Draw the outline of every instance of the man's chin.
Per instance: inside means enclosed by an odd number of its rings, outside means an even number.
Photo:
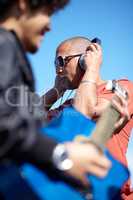
[[[39,48],[35,46],[31,46],[33,47],[30,47],[28,51],[32,54],[35,54],[38,50]]]

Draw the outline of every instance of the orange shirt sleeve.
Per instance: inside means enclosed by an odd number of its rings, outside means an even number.
[[[130,136],[133,126],[133,119],[131,118],[129,121],[120,132],[116,134],[114,133],[112,137],[107,143],[107,147],[109,150],[113,155],[115,157],[119,160],[126,165],[127,165],[126,156],[127,149]],[[128,79],[120,79],[122,80],[118,80],[119,84],[124,88],[127,90],[129,98],[128,105],[129,112],[132,117],[133,114],[133,84],[132,82],[127,80]],[[98,96],[98,98],[103,98],[108,100],[112,100],[111,99],[114,94],[110,91],[106,90],[106,85],[104,84],[99,87],[97,92]]]

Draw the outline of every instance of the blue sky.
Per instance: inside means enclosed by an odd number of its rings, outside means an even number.
[[[52,26],[52,31],[45,36],[43,43],[40,50],[34,57],[32,56],[30,57],[33,64],[37,86],[37,91],[41,94],[43,93],[53,86],[55,75],[54,62],[55,52],[56,48],[60,42],[67,38],[75,36],[83,36],[87,37],[91,39],[95,37],[99,37],[102,41],[103,53],[104,55],[102,69],[102,75],[103,79],[118,79],[123,77],[127,77],[128,79],[133,80],[133,10],[133,0],[72,0],[65,10],[61,11],[52,17],[51,28]],[[128,158],[130,168],[133,175],[133,138],[132,136],[127,154]]]

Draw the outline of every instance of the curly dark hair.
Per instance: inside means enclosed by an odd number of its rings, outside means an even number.
[[[41,7],[49,7],[47,8],[51,9],[52,12],[55,12],[63,8],[68,4],[69,0],[28,0],[30,8],[33,9],[37,9]]]
[[[31,11],[35,11],[40,8],[47,8],[50,12],[50,14],[52,14],[65,7],[69,2],[69,0],[27,0],[28,5]],[[0,18],[1,18],[7,15],[8,11],[14,6],[14,4],[18,2],[18,0],[0,0]]]

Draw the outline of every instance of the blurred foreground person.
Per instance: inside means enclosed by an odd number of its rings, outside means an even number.
[[[93,144],[83,144],[71,142],[61,144],[42,134],[40,128],[42,125],[39,115],[34,114],[34,96],[36,100],[35,89],[35,84],[31,66],[26,54],[27,53],[35,53],[38,49],[45,33],[50,30],[50,16],[64,7],[69,2],[66,0],[36,0],[0,0],[0,154],[1,164],[5,161],[9,161],[21,164],[27,162],[32,164],[50,175],[57,173],[56,174],[59,179],[65,177],[60,177],[61,168],[58,166],[64,164],[65,159],[70,161],[71,165],[66,171],[67,174],[81,181],[85,185],[87,184],[86,173],[91,173],[101,177],[106,175],[111,165],[111,163],[104,155],[99,153]],[[66,155],[63,161],[62,159],[62,151]],[[78,106],[75,102],[74,106],[77,110]],[[86,119],[86,117],[82,116]]]

